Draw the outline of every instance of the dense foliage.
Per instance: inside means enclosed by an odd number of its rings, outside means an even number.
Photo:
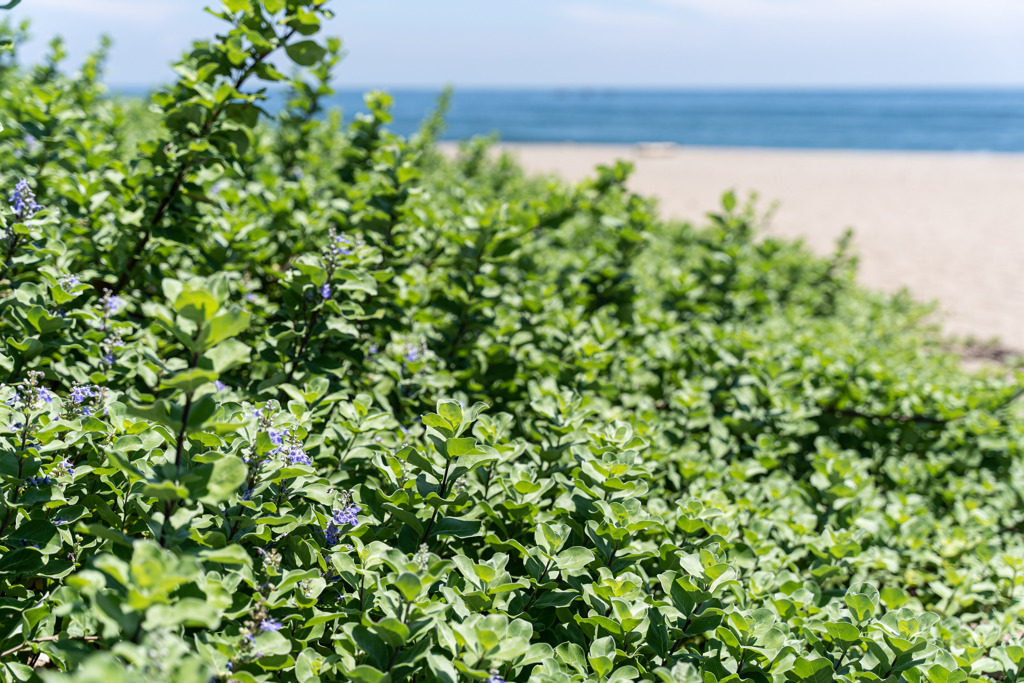
[[[104,95],[101,50],[74,76],[63,75],[61,45],[38,67],[17,64],[21,30],[6,30],[14,49],[0,57],[0,180],[11,196],[0,222],[0,680],[159,681],[547,681],[901,681],[928,683],[1021,679],[1024,666],[1021,419],[1013,407],[1020,380],[967,375],[921,323],[917,304],[858,290],[845,247],[831,259],[814,258],[799,245],[756,237],[757,216],[730,197],[704,228],[662,223],[650,202],[625,189],[628,166],[602,168],[578,186],[524,176],[513,163],[472,142],[451,160],[434,150],[440,116],[409,141],[388,133],[388,96],[369,94],[368,113],[347,123],[321,111],[340,44],[315,36],[326,13],[322,0],[224,0],[224,34],[196,46],[177,66],[178,82],[157,94],[148,109]],[[291,89],[289,104],[272,117],[261,110],[259,88],[276,82]]]

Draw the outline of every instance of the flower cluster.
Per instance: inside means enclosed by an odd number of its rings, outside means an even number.
[[[233,669],[234,661],[251,661],[261,659],[262,653],[254,649],[256,635],[261,632],[271,632],[280,630],[283,626],[282,622],[273,618],[269,614],[262,596],[258,595],[256,605],[240,630],[241,639],[239,643],[237,654],[228,666],[229,670]]]
[[[347,256],[353,253],[352,249],[353,243],[349,236],[344,233],[338,234],[332,226],[328,231],[329,244],[325,249],[325,253],[333,254],[335,256]]]
[[[82,284],[80,279],[77,275],[69,274],[62,279],[60,285],[63,290],[69,293]]]
[[[404,360],[406,364],[411,364],[421,360],[425,355],[427,351],[427,346],[426,339],[421,337],[421,339],[416,344],[410,343],[406,344],[405,349]]]
[[[266,431],[269,438],[274,447],[267,456],[283,456],[290,465],[300,465],[313,466],[313,461],[304,450],[298,437],[290,429],[284,428],[280,429],[270,428]]]
[[[38,477],[34,476],[26,479],[25,482],[26,486],[33,487],[37,487],[45,485],[50,485],[53,481],[50,476],[42,476]]]
[[[3,405],[13,411],[18,410],[28,412],[34,411],[44,404],[51,404],[54,398],[53,394],[46,388],[40,385],[43,374],[37,371],[30,371],[26,373],[27,379],[17,385],[12,386],[13,393],[3,401]]]
[[[253,439],[248,454],[242,459],[249,467],[251,473],[250,478],[250,483],[254,480],[255,474],[267,459],[267,455],[259,456],[257,439]],[[254,408],[251,412],[252,418],[256,420],[257,431],[269,431],[273,419],[274,409],[269,403],[265,408]]]
[[[65,457],[56,464],[52,472],[56,476],[62,477],[64,476],[73,477],[75,470],[74,464]]]
[[[99,300],[106,316],[111,316],[116,314],[125,307],[125,300],[119,296],[107,293]]]
[[[418,566],[421,571],[425,571],[429,567],[430,558],[429,547],[424,542],[413,556],[412,561]]]
[[[26,179],[21,179],[16,185],[14,190],[10,195],[9,200],[17,222],[24,222],[32,219],[37,212],[43,208],[36,202],[36,198]]]
[[[337,545],[340,540],[342,527],[347,525],[351,527],[356,527],[359,523],[358,515],[363,510],[360,506],[352,502],[350,494],[346,492],[343,496],[342,507],[334,509],[331,517],[323,528],[323,532],[326,543],[329,547]]]
[[[256,552],[263,560],[265,570],[272,569],[275,574],[280,573],[282,560],[281,554],[275,549],[265,550],[262,548],[256,548]]]
[[[358,515],[361,511],[361,507],[357,505],[353,504],[341,509],[334,509],[332,518],[333,522],[339,525],[349,525],[353,527],[358,526]]]
[[[125,344],[120,330],[113,328],[110,319],[125,307],[125,300],[119,296],[107,293],[99,300],[101,317],[100,329],[109,332],[100,344],[102,360],[108,365],[114,365],[116,358],[116,350],[123,348]]]
[[[322,299],[327,300],[333,296],[333,290],[330,281],[339,266],[342,257],[353,255],[353,241],[344,233],[338,234],[333,226],[329,229],[328,238],[328,244],[323,249],[321,254],[323,266],[327,274],[327,282],[322,285],[319,292]]]
[[[70,408],[71,415],[79,414],[87,417],[96,415],[102,412],[105,394],[105,389],[96,385],[84,385],[78,383],[74,384],[68,397],[71,403]]]

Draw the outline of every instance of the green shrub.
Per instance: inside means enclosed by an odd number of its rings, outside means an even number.
[[[968,376],[921,320],[924,307],[857,289],[845,245],[830,259],[815,258],[797,244],[757,238],[757,215],[730,195],[704,228],[660,222],[651,202],[627,190],[628,165],[618,164],[575,186],[528,176],[475,141],[450,160],[434,149],[441,113],[408,141],[387,132],[389,97],[369,94],[367,114],[348,121],[322,112],[340,43],[315,37],[327,10],[321,0],[224,0],[224,34],[194,47],[177,65],[178,82],[154,96],[149,109],[104,94],[101,50],[74,76],[62,75],[62,46],[40,67],[21,68],[13,51],[0,61],[2,183],[13,195],[2,219],[0,282],[0,679],[7,681],[528,681],[900,681],[927,683],[1020,679],[1024,666],[1021,418],[1014,406],[1020,378]],[[289,104],[268,122],[259,88],[278,82],[291,89]],[[23,32],[5,30],[15,51]],[[279,52],[296,68],[286,77]]]

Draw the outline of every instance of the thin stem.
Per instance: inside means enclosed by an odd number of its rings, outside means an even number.
[[[526,613],[532,605],[536,598],[539,592],[539,584],[544,582],[554,558],[550,558],[546,564],[537,585],[535,587],[529,600],[520,613]]]
[[[13,256],[20,242],[20,236],[12,232],[11,234],[10,241],[5,259],[4,267],[2,272],[0,272],[0,280],[5,279],[10,269]]]
[[[307,347],[320,314],[320,308],[314,311],[307,324],[307,328],[288,372],[284,383],[286,384],[291,382],[297,369],[299,362]]]
[[[420,541],[419,545],[425,543],[436,521],[440,508],[439,504],[435,509],[431,519],[426,528]],[[448,458],[443,477],[439,491],[439,494],[442,499],[446,496],[446,489],[448,481],[449,471],[452,460]]]

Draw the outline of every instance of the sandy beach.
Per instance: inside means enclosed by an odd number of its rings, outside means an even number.
[[[1024,248],[1024,156],[975,153],[819,151],[584,145],[505,145],[531,173],[554,173],[573,181],[587,175],[595,165],[623,158],[636,166],[631,186],[637,191],[658,197],[664,215],[693,220],[716,208],[722,192],[730,188],[742,193],[757,191],[765,208],[776,201],[780,202],[767,233],[804,239],[814,251],[829,253],[846,227],[854,228],[862,284],[891,292],[906,286],[918,299],[939,301],[944,330],[953,335],[987,341],[997,337],[1006,348],[1024,351],[1024,280],[1021,276]]]

